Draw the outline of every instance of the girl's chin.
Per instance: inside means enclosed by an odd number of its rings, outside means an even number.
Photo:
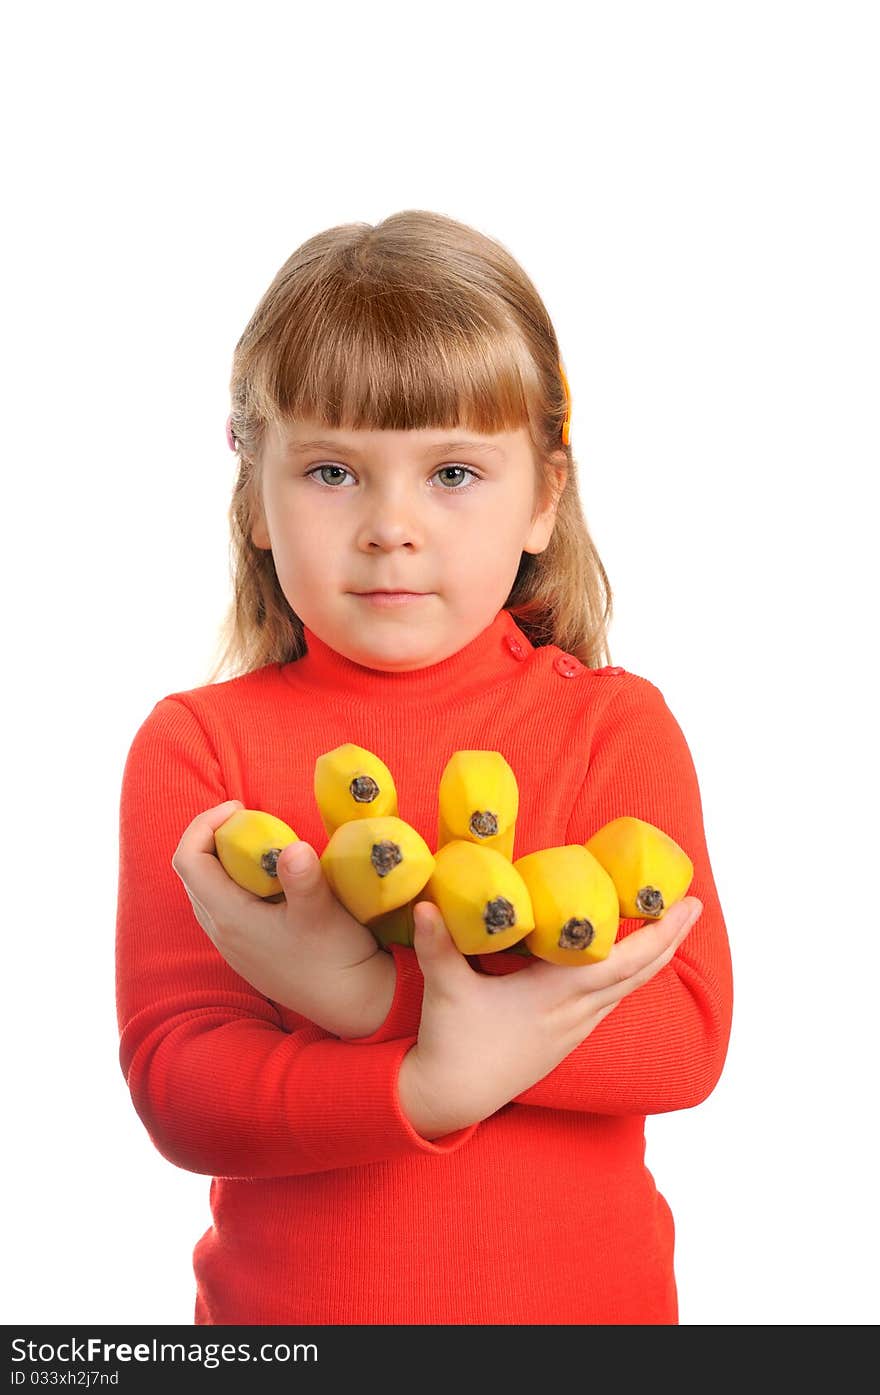
[[[426,667],[438,661],[430,652],[427,638],[423,630],[408,634],[402,629],[393,630],[382,627],[386,642],[380,636],[376,636],[376,643],[369,643],[372,636],[368,630],[361,631],[357,637],[360,642],[356,653],[349,650],[347,657],[360,665],[385,672],[402,672]]]

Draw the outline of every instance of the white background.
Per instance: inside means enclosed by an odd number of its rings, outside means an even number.
[[[681,723],[699,774],[710,855],[732,942],[737,1000],[728,1064],[715,1093],[697,1109],[648,1120],[648,1162],[675,1215],[682,1324],[874,1324],[877,1320],[877,746],[878,208],[878,8],[870,3],[688,3],[361,5],[217,4],[176,2],[137,7],[93,3],[20,7],[4,20],[3,410],[5,643],[3,797],[4,1322],[190,1324],[193,1310],[192,1247],[209,1222],[207,1178],[177,1170],[152,1148],[118,1069],[113,960],[119,782],[132,734],[161,695],[203,682],[229,592],[226,511],[235,468],[223,434],[233,345],[275,271],[305,237],[340,222],[375,222],[404,207],[439,210],[502,240],[536,283],[557,329],[574,399],[572,435],[587,517],[615,591],[611,661],[652,679]]]

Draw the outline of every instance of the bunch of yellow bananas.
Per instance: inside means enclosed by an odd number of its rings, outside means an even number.
[[[426,899],[437,905],[456,945],[464,955],[478,955],[508,949],[564,965],[595,962],[608,956],[623,918],[659,919],[688,891],[694,866],[682,848],[664,831],[634,816],[620,816],[605,824],[584,843],[550,847],[513,859],[513,849],[520,794],[513,770],[498,750],[457,750],[446,763],[439,785],[437,838],[434,852],[412,826],[399,817],[396,786],[388,767],[372,752],[347,742],[317,758],[313,789],[328,840],[319,860],[337,899],[386,946],[394,942],[412,946],[415,902]],[[263,811],[241,809],[215,831],[216,854],[232,879],[263,898],[283,892],[275,870],[280,849],[299,837],[286,823]]]

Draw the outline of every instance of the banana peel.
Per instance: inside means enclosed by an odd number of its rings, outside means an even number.
[[[334,831],[320,857],[322,869],[335,896],[357,920],[370,928],[375,919],[398,909],[419,895],[434,870],[435,860],[428,846],[416,829],[398,817],[361,817],[342,822]]]
[[[241,809],[236,811],[214,831],[214,840],[216,853],[227,874],[240,886],[262,898],[283,895],[283,890],[276,872],[278,858],[283,848],[300,839],[294,830],[281,819],[262,810]]]
[[[414,944],[414,906],[420,898],[418,894],[402,905],[371,919],[368,927],[382,946],[387,949],[394,943],[411,948]]]
[[[478,955],[502,951],[522,939],[534,928],[534,916],[527,886],[511,860],[496,848],[464,839],[452,839],[436,850],[434,869],[420,897],[437,905],[451,936],[460,952],[465,955]]]
[[[607,957],[616,938],[620,919],[618,896],[613,880],[597,859],[581,843],[544,848],[519,858],[513,864],[527,886],[533,907],[535,927],[524,939],[524,946],[532,955],[556,964],[572,966],[597,962]]]
[[[496,850],[512,860],[515,830],[519,804],[518,783],[511,767],[500,751],[462,749],[453,753],[443,770],[438,789],[438,815],[437,850],[454,840],[463,840]]]
[[[633,816],[621,816],[606,823],[583,844],[602,865],[613,881],[617,892],[621,917],[659,920],[676,902],[684,897],[692,881],[694,869],[691,859],[674,839],[657,826]]]
[[[398,815],[398,799],[395,784],[389,768],[380,758],[365,748],[353,743],[344,743],[318,757],[314,769],[314,795],[328,838],[342,824],[350,820]]]

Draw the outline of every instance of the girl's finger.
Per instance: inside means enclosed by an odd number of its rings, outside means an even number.
[[[615,943],[606,959],[594,964],[564,970],[571,978],[567,984],[576,994],[613,990],[620,996],[631,989],[626,986],[640,974],[651,977],[650,967],[668,950],[675,951],[703,909],[702,904],[697,898],[689,897],[676,904],[658,921],[648,923]],[[632,982],[631,987],[636,987],[639,983]]]
[[[621,983],[645,969],[668,948],[676,948],[702,911],[702,904],[690,898],[670,910],[660,921],[650,923],[614,946],[612,953],[615,957],[612,967],[616,981]]]
[[[214,833],[237,809],[245,807],[241,800],[229,800],[200,813],[189,824],[182,835],[172,861],[172,865],[177,871],[177,861],[200,852],[214,852]]]
[[[196,816],[186,828],[173,855],[171,865],[189,893],[204,906],[216,904],[219,898],[233,899],[243,907],[252,905],[257,898],[250,892],[239,886],[226,873],[216,854],[214,833],[236,809],[244,807],[241,801],[231,800],[203,812]]]
[[[470,978],[474,973],[466,958],[458,949],[438,908],[431,902],[419,902],[413,907],[414,923],[414,940],[413,947],[427,987],[447,990],[466,975]]]

